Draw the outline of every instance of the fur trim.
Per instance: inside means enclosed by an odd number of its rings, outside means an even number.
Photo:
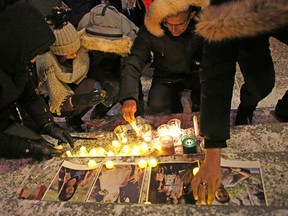
[[[120,39],[108,39],[97,37],[92,37],[87,35],[84,28],[79,33],[81,34],[80,38],[81,42],[81,46],[89,50],[96,50],[106,52],[113,53],[124,56],[125,55],[129,53],[133,43],[131,39],[127,36],[124,36]]]
[[[288,23],[288,7],[287,0],[243,0],[241,1],[234,1],[217,6],[210,6],[204,9],[200,17],[199,22],[196,26],[196,32],[201,35],[206,39],[210,41],[219,41],[229,39],[244,37],[251,37],[261,33],[269,32]]]
[[[144,22],[147,29],[150,33],[158,37],[160,37],[164,35],[164,31],[161,27],[161,24],[164,18],[171,15],[175,15],[180,12],[186,10],[191,6],[201,7],[202,8],[208,5],[209,0],[154,0],[150,6],[147,12],[146,11]]]

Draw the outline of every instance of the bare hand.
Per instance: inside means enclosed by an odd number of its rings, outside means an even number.
[[[204,161],[195,177],[193,178],[192,182],[192,186],[193,194],[196,201],[197,199],[197,205],[202,205],[211,204],[214,199],[216,190],[217,190],[221,183],[221,178],[220,155],[220,149],[212,148],[210,149],[206,149]]]
[[[136,121],[134,115],[137,109],[137,105],[135,100],[128,100],[124,102],[122,108],[123,118],[130,124]]]

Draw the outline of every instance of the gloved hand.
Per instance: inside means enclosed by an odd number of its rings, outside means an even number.
[[[100,91],[96,90],[96,91],[89,93],[72,95],[71,98],[71,102],[74,108],[75,107],[94,107],[92,106],[97,105],[102,102],[103,102],[106,96],[106,91],[102,90]]]
[[[59,156],[64,152],[60,149],[58,149],[54,148],[54,145],[50,143],[43,139],[38,139],[40,140],[27,140],[28,144],[29,147],[25,149],[25,156],[30,156],[35,159],[39,161],[40,161],[45,158],[46,159],[50,159],[54,156]]]
[[[74,147],[74,143],[73,139],[68,131],[67,131],[63,129],[55,122],[48,122],[43,128],[42,132],[40,133],[45,134],[52,136],[52,137],[57,139],[65,143],[69,143],[72,148]]]

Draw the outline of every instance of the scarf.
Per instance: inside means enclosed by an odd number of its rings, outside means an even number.
[[[51,51],[43,55],[37,57],[36,62],[37,70],[39,81],[38,88],[41,94],[45,96],[49,96],[49,103],[50,111],[60,116],[61,114],[61,108],[63,104],[67,97],[74,94],[73,90],[70,88],[68,84],[79,84],[86,76],[88,72],[89,66],[89,60],[88,51],[81,47],[77,54],[77,57],[73,61],[73,72],[71,73],[65,72],[63,66],[61,66],[56,57]]]

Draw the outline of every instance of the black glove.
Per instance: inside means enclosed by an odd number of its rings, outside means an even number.
[[[89,93],[72,95],[71,98],[71,102],[74,108],[75,107],[94,107],[92,106],[97,105],[102,102],[103,102],[105,97],[106,97],[106,91],[102,90],[100,91],[96,90],[96,91]]]
[[[40,161],[45,158],[46,159],[50,159],[54,156],[60,156],[63,152],[63,151],[59,149],[55,149],[53,144],[50,143],[43,139],[38,139],[40,140],[27,140],[28,144],[28,148],[25,149],[25,156],[31,157],[36,159],[36,160]]]
[[[53,122],[49,122],[43,127],[42,134],[46,134],[52,136],[52,137],[57,139],[60,140],[65,143],[69,143],[72,148],[74,147],[74,143],[73,139],[68,131],[65,130],[60,127],[57,123]]]

